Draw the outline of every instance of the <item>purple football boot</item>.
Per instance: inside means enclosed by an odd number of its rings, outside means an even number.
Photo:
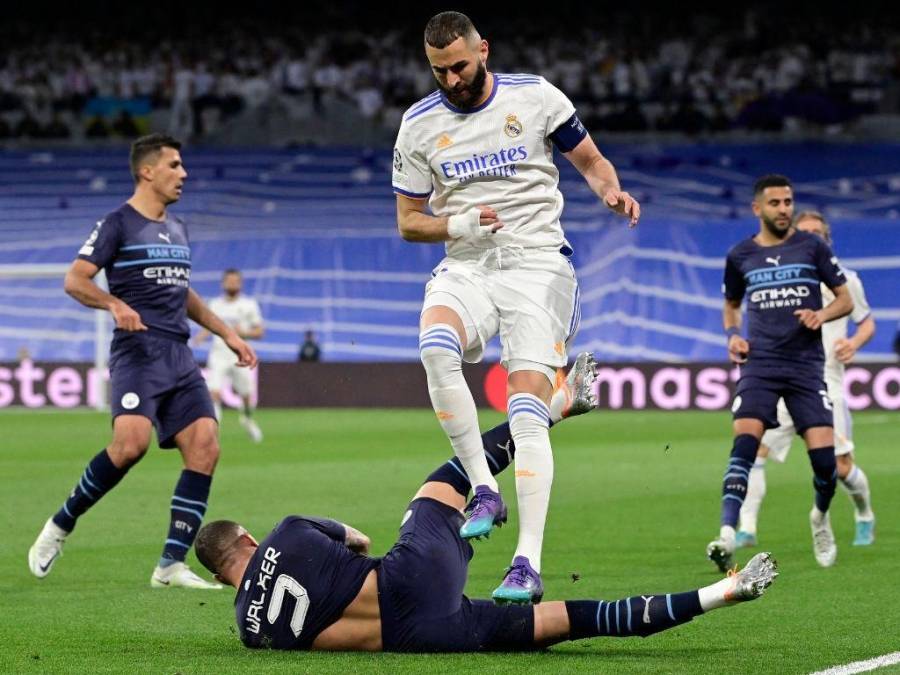
[[[531,567],[528,558],[521,556],[516,556],[508,569],[503,581],[492,593],[492,598],[496,604],[503,604],[512,603],[519,604],[540,603],[543,595],[543,586],[540,574]]]
[[[499,494],[484,485],[480,485],[475,488],[475,494],[465,509],[466,520],[460,529],[460,536],[464,539],[479,538],[483,536],[489,537],[491,529],[495,524],[499,527],[507,521],[507,509]]]

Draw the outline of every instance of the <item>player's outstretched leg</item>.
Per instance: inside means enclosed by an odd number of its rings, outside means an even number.
[[[556,387],[550,402],[550,415],[552,425],[566,418],[586,413],[596,408],[598,404],[597,394],[594,387],[598,368],[598,364],[591,352],[580,352],[567,376],[562,369],[557,369],[557,376]]]
[[[597,397],[593,386],[596,378],[597,364],[591,352],[583,352],[578,355],[567,376],[560,368],[558,372],[557,387],[550,401],[550,424],[552,425],[566,418],[583,414],[597,407]],[[475,496],[465,510],[467,519],[461,529],[461,536],[466,539],[488,537],[493,524],[500,526],[507,521],[507,511],[496,492],[484,489],[476,487]],[[491,466],[492,475],[497,475],[496,466]]]
[[[129,469],[130,465],[120,468],[115,465],[105,448],[89,462],[77,484],[58,512],[47,520],[28,554],[29,568],[35,576],[42,578],[48,575],[56,561],[62,554],[62,548],[67,536],[74,530],[78,518],[82,515],[114,487],[119,483]]]
[[[475,525],[463,526],[462,537],[467,538],[485,535],[496,521],[500,521],[505,514],[497,483],[490,471],[482,447],[475,404],[462,372],[462,357],[466,340],[459,316],[448,307],[433,307],[426,311],[431,312],[430,321],[442,320],[423,326],[419,338],[420,357],[426,372],[430,397],[436,414],[467,477],[476,488],[477,504]]]
[[[149,444],[151,431],[150,419],[136,415],[123,415],[115,418],[113,424],[113,438],[108,448],[102,450],[88,463],[79,480],[62,506],[45,524],[28,553],[29,568],[35,576],[42,578],[48,575],[56,561],[62,554],[62,547],[67,537],[74,529],[78,519],[121,481],[132,466],[141,459]]]
[[[551,420],[551,426],[562,420],[589,412],[597,407],[598,400],[592,385],[595,379],[597,363],[589,352],[583,352],[578,358],[569,373],[563,380],[567,390],[558,389],[554,394],[551,404],[551,416],[556,411],[557,417]],[[499,425],[481,435],[482,448],[492,475],[497,476],[512,463],[516,450],[508,422]],[[472,488],[468,478],[457,456],[442,465],[427,478],[425,482],[442,482],[451,485],[459,495],[467,497]],[[563,410],[567,411],[565,415],[561,414]]]
[[[600,636],[624,637],[635,636],[645,637],[690,621],[695,617],[712,610],[759,598],[774,581],[778,574],[776,561],[768,552],[755,555],[741,571],[729,573],[727,577],[712,585],[691,592],[657,595],[639,595],[614,601],[568,601],[564,603],[565,613],[560,612],[560,603],[552,602],[535,608],[535,643],[544,646],[563,640],[575,640]]]

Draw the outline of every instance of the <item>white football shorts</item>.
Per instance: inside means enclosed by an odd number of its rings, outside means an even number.
[[[574,269],[568,259],[556,250],[509,248],[488,249],[478,260],[460,260],[445,258],[432,272],[433,278],[426,286],[423,312],[433,306],[448,306],[459,315],[466,329],[468,346],[463,355],[465,362],[474,363],[481,361],[486,344],[499,333],[502,347],[501,362],[507,370],[525,369],[528,363],[540,364],[551,369],[563,367],[567,364],[568,345],[577,332],[580,316],[579,291]],[[516,364],[526,364],[520,369]]]
[[[220,391],[226,381],[230,382],[235,393],[241,396],[249,396],[252,390],[250,369],[236,366],[237,356],[230,352],[225,354],[211,351],[207,361],[207,386],[212,391]]]

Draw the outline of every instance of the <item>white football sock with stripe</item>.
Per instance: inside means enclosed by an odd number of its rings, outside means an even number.
[[[553,477],[554,465],[549,436],[550,413],[547,405],[537,397],[526,393],[514,394],[509,400],[508,413],[511,433],[516,447],[515,462],[515,479],[519,510],[519,536],[515,556],[525,556],[535,571],[540,572],[543,537]]]
[[[749,473],[747,492],[740,511],[740,530],[756,535],[757,531],[758,515],[767,490],[765,468],[766,457],[757,457]]]
[[[455,454],[463,465],[472,486],[485,485],[495,492],[499,491],[497,482],[491,474],[482,444],[476,406],[462,372],[462,350],[460,338],[452,326],[445,324],[435,324],[423,329],[419,339],[420,357],[426,372],[429,392],[433,407],[440,423],[448,437]]]

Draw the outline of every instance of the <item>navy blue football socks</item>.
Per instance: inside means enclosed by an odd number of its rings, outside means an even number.
[[[70,532],[74,529],[77,519],[120,482],[130,467],[120,469],[113,464],[105,448],[88,463],[79,481],[62,507],[52,518],[53,522],[65,531]]]
[[[512,461],[515,454],[515,445],[509,427],[509,423],[505,422],[482,434],[482,443],[492,475],[497,475],[505,469]],[[454,457],[429,475],[425,482],[435,481],[449,483],[460,495],[467,496],[471,487],[468,477],[458,458]]]
[[[746,496],[750,470],[755,460],[759,446],[759,440],[749,434],[742,434],[735,437],[728,466],[725,473],[723,483],[723,493],[721,511],[721,525],[736,527],[739,517],[740,510]]]
[[[192,545],[205,515],[212,477],[208,475],[185,469],[181,474],[171,501],[171,520],[168,534],[160,561],[160,566],[164,567],[176,562],[183,562],[189,549]]]
[[[565,602],[570,624],[569,640],[600,636],[625,637],[636,636],[645,637],[689,621],[703,612],[697,590],[683,593],[656,595],[636,596],[614,601],[600,601],[582,600]]]
[[[827,512],[836,489],[837,479],[837,470],[834,446],[829,446],[809,450],[808,454],[814,474],[813,482],[815,491],[815,506],[823,513]]]

